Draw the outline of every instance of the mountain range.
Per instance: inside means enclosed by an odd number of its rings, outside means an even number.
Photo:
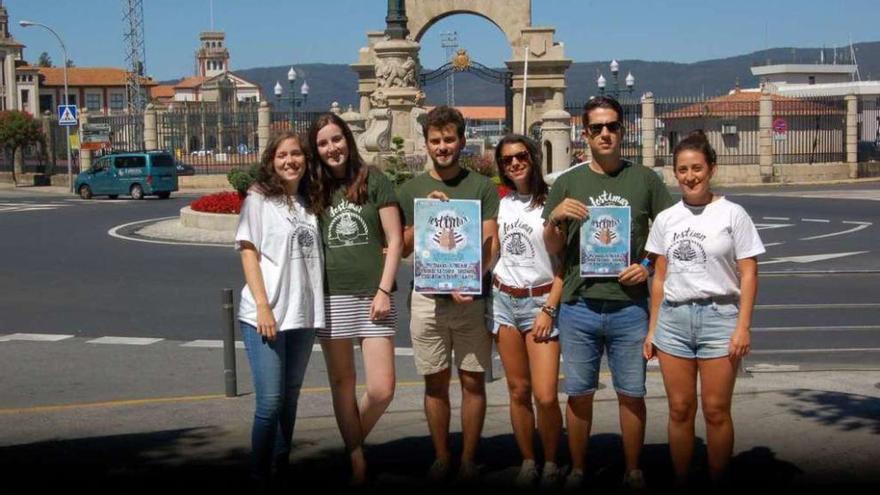
[[[619,60],[621,84],[630,71],[636,79],[634,97],[650,91],[657,97],[716,95],[725,94],[738,85],[743,88],[756,87],[759,80],[749,72],[752,66],[769,64],[818,63],[821,59],[823,50],[825,63],[833,63],[835,48],[774,48],[733,57],[686,63],[660,62],[637,60]],[[335,100],[345,108],[349,105],[357,106],[357,76],[347,64],[304,64],[296,66],[308,82],[310,91],[305,110],[327,110]],[[597,92],[596,80],[600,72],[612,84],[608,61],[573,62],[566,74],[567,93],[566,100],[578,105]],[[455,75],[455,103],[462,106],[481,105],[503,105],[504,90],[500,85],[486,82],[464,71]],[[237,69],[235,73],[260,86],[269,99],[274,99],[273,90],[276,81],[280,81],[287,94],[286,76],[289,66]],[[853,44],[862,80],[880,79],[880,41]],[[428,106],[446,103],[446,85],[440,81],[425,88]],[[837,63],[850,63],[850,47],[836,48]],[[503,64],[479,61],[503,70]]]

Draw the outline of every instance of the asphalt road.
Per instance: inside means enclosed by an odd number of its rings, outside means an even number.
[[[227,286],[238,293],[243,281],[237,254],[231,248],[148,244],[109,237],[109,229],[133,221],[174,216],[191,198],[176,196],[169,200],[81,200],[70,197],[0,190],[0,228],[4,233],[0,251],[0,335],[22,333],[55,334],[94,338],[107,336],[160,338],[172,341],[222,338],[221,290]],[[851,197],[880,197],[880,183],[845,186],[771,189],[755,188],[727,191],[730,198],[746,207],[757,224],[769,252],[761,258],[761,283],[754,327],[754,351],[746,364],[775,366],[792,365],[823,368],[880,367],[880,265],[875,254],[880,237],[880,202]],[[405,316],[395,344],[404,350],[410,346]],[[408,265],[404,264],[398,277],[398,286],[408,287]],[[405,290],[397,294],[398,307],[405,308]]]

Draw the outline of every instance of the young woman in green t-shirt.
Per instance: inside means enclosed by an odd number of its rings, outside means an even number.
[[[325,256],[325,301],[326,327],[318,331],[329,375],[336,419],[351,460],[353,486],[366,482],[366,463],[362,447],[364,440],[391,402],[395,386],[393,337],[397,326],[397,313],[391,295],[402,249],[402,230],[397,200],[390,182],[381,172],[365,165],[361,159],[353,136],[347,124],[333,113],[320,115],[309,130],[309,144],[315,156],[310,168],[313,177],[310,197],[320,217]],[[358,402],[355,391],[356,379],[353,344],[356,338],[360,342],[366,374],[366,392]]]

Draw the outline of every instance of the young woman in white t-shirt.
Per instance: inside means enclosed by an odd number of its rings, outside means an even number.
[[[240,253],[246,284],[241,293],[239,315],[241,330],[253,376],[256,404],[252,433],[252,477],[258,489],[266,489],[273,463],[283,473],[289,457],[299,394],[318,327],[324,327],[323,269],[321,237],[316,216],[307,208],[306,195],[309,185],[307,170],[307,154],[300,136],[288,131],[272,139],[263,154],[257,178],[242,206],[235,241]]]
[[[716,170],[716,155],[702,131],[695,131],[674,148],[674,173],[682,192],[683,200],[657,215],[645,249],[657,255],[656,268],[651,287],[651,311],[648,336],[644,348],[646,360],[658,355],[669,404],[668,436],[677,485],[686,484],[694,445],[694,426],[697,407],[697,374],[701,385],[700,394],[707,432],[708,463],[712,479],[716,481],[725,473],[733,450],[734,432],[731,414],[731,402],[739,362],[750,350],[750,330],[758,283],[757,256],[764,252],[764,247],[749,216],[742,207],[712,192],[709,183]]]
[[[562,293],[562,279],[554,276],[554,265],[544,243],[542,213],[548,189],[541,172],[542,157],[537,145],[525,136],[511,134],[503,138],[496,147],[495,158],[502,181],[512,191],[500,200],[498,220],[500,256],[493,270],[493,331],[506,376],[509,391],[511,421],[517,443],[524,460],[516,481],[521,488],[533,488],[539,477],[534,451],[535,413],[532,395],[537,403],[537,428],[542,442],[545,460],[540,482],[543,488],[553,489],[561,476],[555,461],[561,435],[562,419],[557,397],[560,351],[558,335],[553,322]]]

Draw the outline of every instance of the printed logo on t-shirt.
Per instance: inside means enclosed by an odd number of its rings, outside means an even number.
[[[666,256],[669,261],[669,271],[673,273],[688,273],[705,272],[706,268],[707,256],[703,244],[706,239],[706,235],[689,228],[681,232],[675,233],[674,232],[672,242],[666,252]]]
[[[367,244],[369,241],[369,232],[366,223],[361,215],[363,207],[343,199],[338,205],[329,209],[330,220],[328,230],[327,244],[330,249],[335,248],[353,246]]]
[[[597,197],[589,197],[590,205],[595,206],[630,206],[629,201],[624,197],[604,191],[603,193]]]
[[[309,259],[318,258],[320,255],[317,248],[317,241],[318,231],[311,225],[300,222],[294,219],[290,219],[293,226],[290,238],[290,255],[291,259]]]
[[[505,258],[505,263],[511,266],[535,266],[535,249],[530,238],[533,233],[533,228],[519,219],[511,223],[506,222],[502,223],[501,255]]]

